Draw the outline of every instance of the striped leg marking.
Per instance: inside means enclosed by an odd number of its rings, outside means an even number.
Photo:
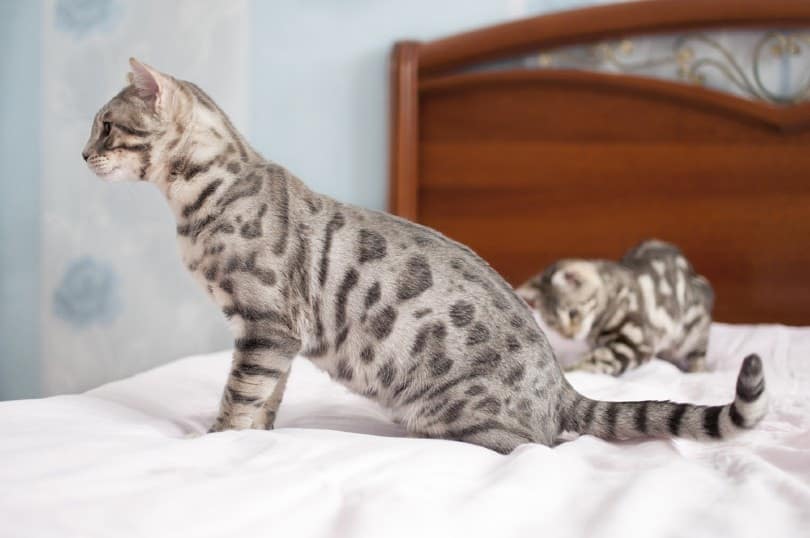
[[[617,334],[613,339],[605,342],[588,353],[579,363],[568,369],[568,371],[576,370],[607,374],[618,376],[628,370],[633,369],[651,360],[652,354],[645,344],[634,341],[621,334]]]
[[[257,426],[266,428],[271,414],[270,426],[283,396],[284,385],[290,369],[292,359],[300,346],[297,340],[284,336],[275,335],[271,338],[262,338],[254,337],[237,339],[229,377],[222,396],[218,417],[208,433],[232,429],[245,429]]]
[[[284,393],[289,375],[289,369],[286,374],[282,375],[278,380],[272,393],[265,402],[262,408],[255,416],[253,424],[253,429],[273,429],[278,410]]]

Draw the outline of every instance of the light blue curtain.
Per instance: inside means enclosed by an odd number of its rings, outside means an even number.
[[[0,116],[0,398],[18,398],[34,396],[40,394],[39,333],[39,303],[40,275],[39,240],[40,232],[39,203],[41,99],[40,85],[41,7],[37,2],[6,2],[0,3]]]

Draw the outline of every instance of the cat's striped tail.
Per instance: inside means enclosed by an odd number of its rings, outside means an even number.
[[[624,440],[648,437],[680,437],[703,440],[728,438],[743,429],[750,429],[759,422],[766,412],[767,402],[762,362],[758,355],[752,354],[744,359],[738,377],[734,402],[726,405],[707,406],[663,401],[615,402],[592,400],[576,393],[574,398],[569,400],[562,411],[562,430],[587,434],[610,440]]]

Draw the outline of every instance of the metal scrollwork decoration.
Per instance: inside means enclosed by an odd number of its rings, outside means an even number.
[[[570,47],[533,55],[528,62],[531,68],[566,68],[637,74],[677,80],[728,91],[750,98],[781,105],[788,105],[810,100],[810,32],[788,32],[775,30],[756,34],[744,33],[738,43],[731,43],[733,34],[692,33],[680,36],[626,39],[586,46]]]

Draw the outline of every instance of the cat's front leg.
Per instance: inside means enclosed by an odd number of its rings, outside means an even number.
[[[686,340],[688,345],[684,351],[684,360],[681,367],[684,371],[692,373],[707,371],[706,357],[708,346],[711,319],[707,314],[700,323],[696,323],[689,331]]]
[[[694,350],[688,354],[686,360],[685,371],[692,373],[704,372],[708,370],[706,359],[706,349],[701,350]]]
[[[268,417],[272,413],[273,419],[283,396],[283,391],[293,358],[300,348],[300,341],[290,336],[282,334],[261,335],[237,338],[230,373],[222,396],[218,417],[208,433],[232,429],[247,429],[256,426],[266,429]]]
[[[615,354],[607,347],[598,347],[585,354],[579,362],[565,368],[566,371],[583,371],[588,372],[614,375],[618,375],[623,371],[621,362]]]
[[[255,416],[253,424],[253,429],[273,429],[275,421],[290,373],[289,369],[286,374],[279,378],[271,395],[265,402],[262,408]]]
[[[653,356],[652,346],[647,343],[642,332],[633,325],[632,329],[618,331],[614,333],[600,335],[597,346],[586,354],[580,362],[565,370],[570,371],[586,371],[596,373],[602,373],[617,376],[630,369],[636,368],[642,364],[648,362]]]

